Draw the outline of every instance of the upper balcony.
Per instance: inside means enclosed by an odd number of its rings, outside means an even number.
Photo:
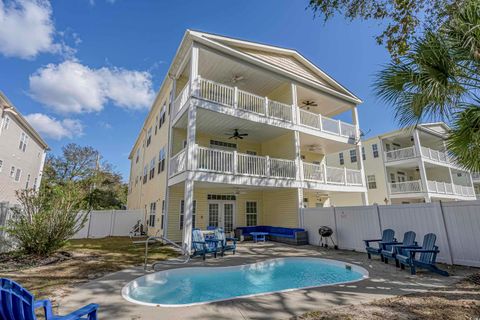
[[[331,191],[361,191],[362,187],[361,171],[343,168],[328,167],[322,164],[315,164],[302,161],[299,168],[296,161],[265,156],[254,155],[232,151],[222,150],[195,145],[194,158],[191,165],[192,170],[197,174],[195,179],[208,182],[278,187],[297,187]],[[169,176],[173,184],[181,181],[182,177],[175,179],[187,170],[186,150],[182,149],[171,158]]]
[[[470,175],[472,175],[472,179],[474,183],[480,183],[480,172],[474,172]]]
[[[187,84],[181,91],[174,103],[173,114],[174,119],[181,114],[185,106],[192,96],[203,101],[210,102],[233,111],[230,115],[236,115],[236,110],[241,118],[246,112],[264,119],[267,123],[293,129],[296,126],[299,130],[314,134],[323,133],[323,137],[337,137],[342,139],[342,142],[353,143],[356,139],[356,129],[354,125],[338,120],[327,117],[321,114],[308,111],[290,104],[285,103],[270,99],[265,96],[260,96],[253,93],[242,90],[238,88],[219,83],[199,77],[196,80],[196,89],[194,93],[190,93],[190,88]]]
[[[427,180],[426,189],[423,185],[421,180],[414,180],[412,181],[394,182],[388,184],[390,195],[404,196],[419,193],[429,193],[432,197],[436,197],[440,198],[444,197],[449,198],[457,198],[467,200],[475,199],[475,192],[473,187],[446,182],[442,182],[431,180]]]

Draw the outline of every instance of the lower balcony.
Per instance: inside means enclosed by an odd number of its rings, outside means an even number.
[[[301,168],[298,168],[296,161],[242,153],[238,152],[204,147],[196,145],[193,168],[195,172],[199,173],[198,178],[206,181],[228,183],[238,183],[253,184],[258,183],[264,186],[273,186],[342,191],[343,190],[353,192],[361,192],[364,187],[360,170],[331,167],[320,164],[301,162]],[[185,172],[187,168],[186,157],[186,150],[183,149],[171,158],[169,175],[171,180]]]
[[[458,196],[460,198],[468,198],[475,199],[475,193],[474,188],[470,186],[466,186],[445,182],[441,182],[429,180],[427,182],[427,190],[424,188],[421,180],[416,180],[412,181],[408,181],[389,183],[389,190],[391,195],[407,194],[422,193],[429,193],[433,196],[441,197],[442,196],[447,196],[450,198]]]

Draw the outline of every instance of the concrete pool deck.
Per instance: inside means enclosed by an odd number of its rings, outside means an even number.
[[[131,320],[152,319],[287,319],[306,312],[342,306],[350,304],[367,303],[373,300],[449,286],[467,275],[478,271],[479,269],[455,266],[440,266],[450,273],[451,277],[444,277],[421,270],[415,276],[411,276],[409,271],[397,269],[393,263],[386,265],[380,261],[378,256],[369,261],[364,253],[320,248],[313,246],[292,246],[270,242],[262,243],[253,243],[247,242],[239,245],[237,255],[228,254],[224,257],[209,258],[204,262],[200,259],[192,259],[187,265],[166,265],[157,267],[157,271],[180,267],[205,266],[226,266],[247,264],[279,257],[318,257],[338,260],[358,265],[369,271],[369,278],[355,283],[299,290],[282,293],[276,293],[248,298],[243,298],[197,306],[168,308],[138,305],[124,300],[121,295],[122,287],[135,278],[147,274],[141,267],[120,271],[92,281],[75,289],[71,295],[59,301],[60,305],[59,312],[63,314],[88,303],[100,303],[99,319],[126,319]]]

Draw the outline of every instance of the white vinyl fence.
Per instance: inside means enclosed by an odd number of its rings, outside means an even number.
[[[330,226],[334,232],[333,237],[340,249],[344,249],[365,252],[364,239],[373,239],[381,237],[382,230],[389,228],[395,230],[395,236],[400,242],[406,231],[413,230],[418,235],[416,239],[420,245],[426,233],[435,233],[440,252],[437,260],[444,263],[480,267],[480,201],[439,202],[416,204],[409,204],[382,206],[375,205],[369,206],[347,207],[313,208],[303,209],[303,224],[308,232],[310,245],[318,245],[320,238],[318,232],[319,226]]]
[[[145,227],[145,215],[143,210],[102,210],[100,211],[91,211],[88,216],[88,219],[82,229],[77,232],[73,239],[93,238],[99,238],[111,236],[128,236],[132,229],[139,220]]]

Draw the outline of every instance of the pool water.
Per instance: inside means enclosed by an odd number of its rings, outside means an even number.
[[[278,258],[252,264],[228,267],[203,267],[181,268],[158,272],[135,279],[124,287],[122,291],[123,297],[132,302],[149,305],[160,306],[184,306],[232,299],[236,298],[284,291],[357,281],[368,277],[368,272],[360,267],[333,260],[316,258],[296,258]]]

